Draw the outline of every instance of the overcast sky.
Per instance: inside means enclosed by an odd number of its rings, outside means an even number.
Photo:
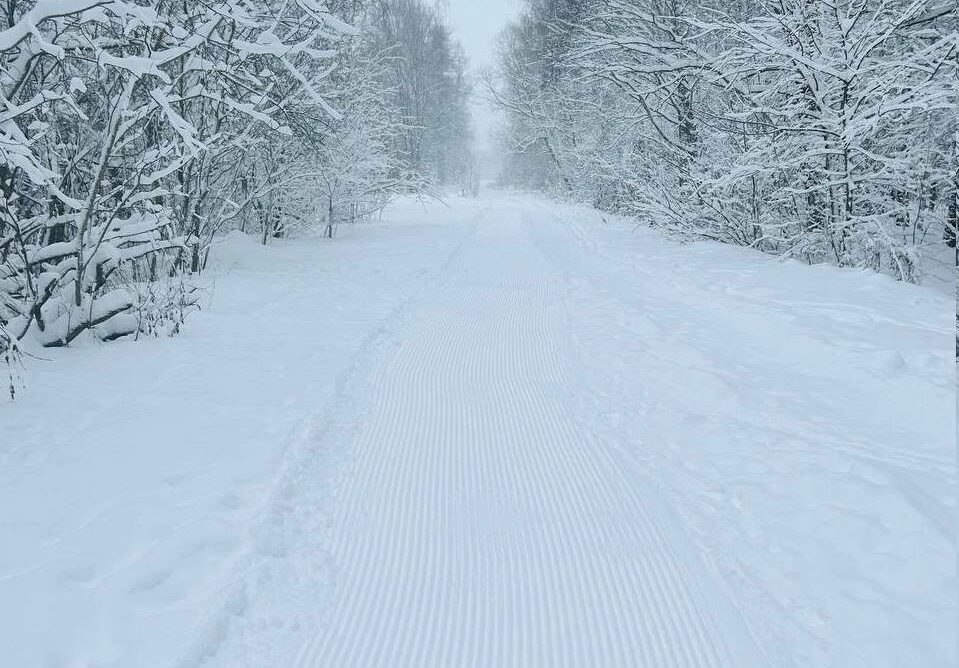
[[[495,37],[518,11],[519,0],[447,0],[449,8],[450,22],[457,36],[464,47],[473,65],[479,67],[490,64]]]
[[[495,37],[519,11],[520,0],[447,0],[450,23],[455,35],[463,46],[470,61],[472,71],[475,75],[480,69],[493,63]],[[474,105],[474,112],[478,145],[482,148],[488,147],[487,137],[494,122],[493,113],[482,99],[482,91],[477,85],[477,101]]]

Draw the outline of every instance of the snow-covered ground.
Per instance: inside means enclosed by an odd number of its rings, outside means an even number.
[[[700,666],[951,666],[956,664],[954,303],[946,294],[867,273],[780,262],[746,250],[712,244],[681,245],[592,212],[519,195],[495,194],[476,200],[452,200],[449,207],[401,202],[379,223],[347,228],[339,239],[286,242],[265,249],[237,235],[220,244],[208,305],[176,339],[80,346],[52,353],[55,362],[29,362],[28,384],[15,404],[0,404],[0,643],[3,665],[18,666]]]

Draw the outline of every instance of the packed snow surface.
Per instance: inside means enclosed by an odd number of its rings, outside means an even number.
[[[16,403],[0,405],[0,643],[3,665],[29,667],[662,666],[952,666],[956,664],[955,421],[952,303],[948,295],[868,273],[780,262],[747,250],[712,244],[682,244],[589,211],[519,195],[496,194],[442,205],[401,201],[379,222],[346,228],[339,239],[282,241],[266,249],[236,233],[218,246],[206,306],[177,338],[101,345],[86,341],[28,362],[27,385]]]

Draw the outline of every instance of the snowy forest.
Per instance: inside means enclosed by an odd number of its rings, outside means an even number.
[[[959,663],[956,541],[959,167],[959,0],[0,0],[0,668],[499,668],[955,668]]]
[[[396,195],[454,186],[475,193],[478,179],[472,149],[469,66],[440,9],[422,0],[234,0],[210,3],[118,0],[4,1],[0,51],[3,121],[0,125],[0,352],[11,365],[25,336],[45,346],[65,346],[88,330],[101,339],[176,332],[196,303],[190,278],[204,270],[213,238],[235,229],[258,235],[263,244],[309,226],[333,238],[340,223],[370,218]],[[685,3],[672,0],[526,0],[522,14],[501,36],[495,69],[486,76],[486,90],[506,118],[498,140],[505,157],[498,178],[505,185],[543,190],[690,236],[743,245],[784,257],[875,269],[906,281],[919,282],[924,248],[955,244],[957,220],[957,19],[954,3],[930,0],[878,0]]]
[[[126,336],[176,333],[196,303],[191,277],[204,271],[212,240],[234,229],[257,235],[264,244],[306,227],[320,228],[331,239],[341,223],[370,218],[398,193],[425,192],[472,178],[466,61],[439,11],[421,0],[229,0],[221,2],[105,0],[4,0],[0,38],[0,83],[3,109],[0,136],[0,356],[12,365],[25,336],[47,347],[65,346],[89,330],[104,341]]]
[[[677,0],[528,0],[523,15],[502,36],[498,65],[487,86],[509,119],[502,138],[508,158],[504,176],[508,182],[568,195],[606,210],[628,214],[646,223],[697,237],[748,246],[779,256],[883,271],[905,281],[920,281],[922,249],[955,244],[959,176],[957,78],[959,74],[959,14],[951,0],[752,0],[685,2]]]

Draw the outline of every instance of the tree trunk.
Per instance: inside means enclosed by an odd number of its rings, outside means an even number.
[[[332,239],[334,235],[334,212],[333,199],[332,195],[328,195],[328,218],[326,232],[326,238]]]

